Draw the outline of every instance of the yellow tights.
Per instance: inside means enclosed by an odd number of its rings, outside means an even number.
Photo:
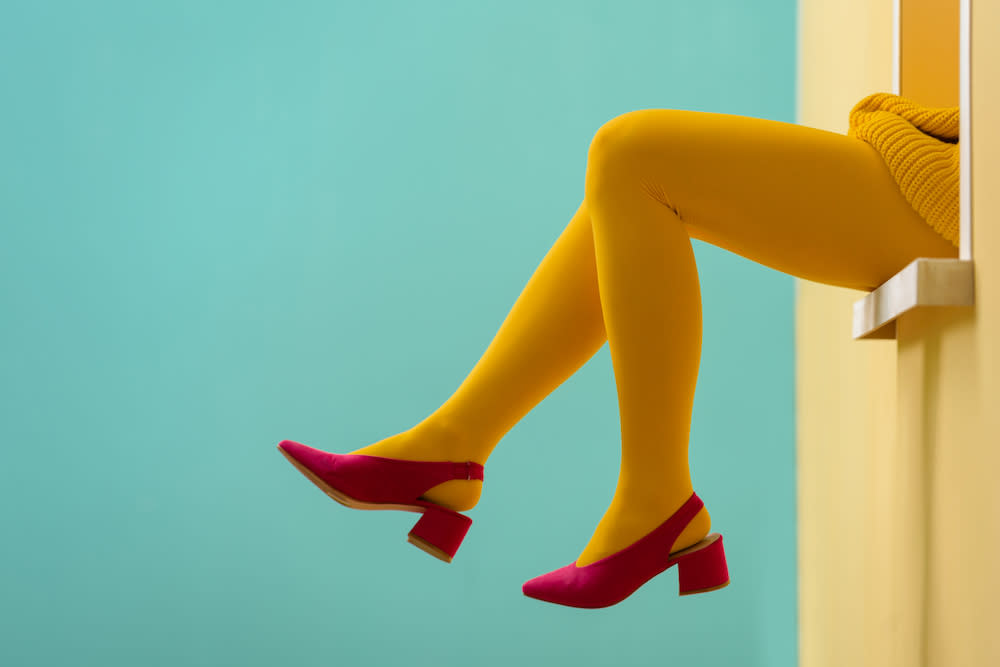
[[[618,394],[621,428],[621,466],[614,498],[576,564],[584,566],[636,542],[675,512],[693,491],[688,465],[689,430],[700,360],[702,328],[700,287],[691,239],[701,240],[802,279],[861,290],[873,290],[916,257],[958,257],[956,247],[933,231],[903,197],[880,155],[864,141],[832,132],[784,122],[736,115],[668,109],[645,109],[620,115],[599,128],[589,147],[583,203],[535,271],[484,354],[457,390],[442,406],[414,427],[351,453],[417,460],[472,460],[483,463],[506,432],[608,341]],[[481,482],[460,480],[436,486],[424,497],[457,510],[471,509],[479,499]],[[704,508],[677,540],[673,551],[695,543],[710,532],[710,517]]]

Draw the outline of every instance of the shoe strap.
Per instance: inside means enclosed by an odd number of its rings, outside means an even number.
[[[676,521],[677,531],[677,536],[681,535],[680,534],[695,517],[704,506],[703,501],[698,497],[696,493],[692,492],[692,494],[672,518]]]
[[[452,474],[454,479],[469,480],[484,480],[484,467],[480,464],[470,461],[458,463],[452,463]]]

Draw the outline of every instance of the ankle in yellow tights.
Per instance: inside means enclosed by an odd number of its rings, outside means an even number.
[[[457,432],[430,421],[426,421],[412,428],[350,453],[410,460],[435,461],[474,461],[484,465],[487,456],[474,453]],[[483,482],[478,480],[452,480],[436,486],[423,495],[426,499],[457,511],[465,511],[471,509],[477,504],[481,494]]]

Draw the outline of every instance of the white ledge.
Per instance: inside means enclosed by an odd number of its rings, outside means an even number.
[[[914,308],[924,306],[969,306],[974,304],[974,273],[972,260],[939,258],[917,258],[885,283],[854,304],[853,321],[853,338],[858,339],[894,339],[896,335],[895,321],[902,314]]]

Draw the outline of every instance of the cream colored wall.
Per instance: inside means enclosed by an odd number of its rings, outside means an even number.
[[[1000,277],[1000,194],[994,184],[1000,177],[1000,128],[986,120],[1000,105],[1000,49],[997,44],[1000,9],[996,0],[973,0],[973,195],[977,304],[973,310],[947,308],[906,313],[898,322],[898,341],[854,341],[850,335],[852,305],[863,293],[798,280],[797,334],[800,618],[800,664],[804,667],[851,664],[896,667],[1000,665],[1000,575],[992,565],[1000,560]],[[874,91],[892,91],[891,0],[800,0],[799,124],[846,133],[848,110],[858,99]],[[955,87],[914,79],[922,70],[904,67],[902,93],[929,105],[951,105]]]
[[[893,536],[884,530],[898,512],[882,479],[892,467],[893,451],[877,444],[896,442],[895,400],[896,341],[854,341],[851,335],[852,304],[865,293],[801,280],[797,281],[798,522],[799,544],[800,666],[805,667],[882,664],[898,638],[914,620],[893,613],[893,600],[904,596],[895,584],[885,585],[886,565],[873,566],[873,561],[883,560]],[[891,2],[865,0],[799,0],[798,123],[840,133],[847,132],[849,110],[858,100],[873,92],[892,91]]]

